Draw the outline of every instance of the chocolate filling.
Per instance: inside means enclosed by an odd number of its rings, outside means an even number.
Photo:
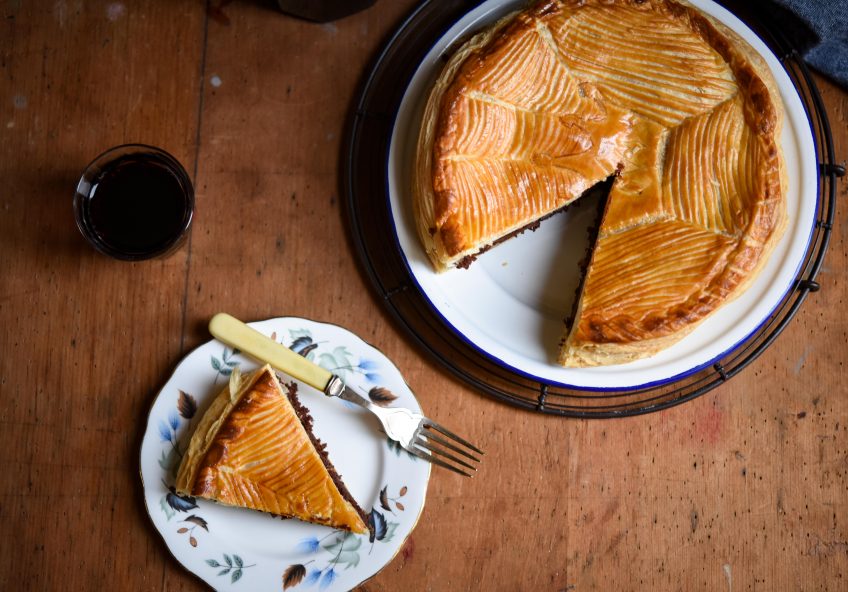
[[[313,420],[307,408],[301,404],[297,395],[297,386],[295,382],[285,383],[280,375],[276,375],[278,379],[286,388],[288,398],[296,414],[333,481],[343,497],[351,503],[368,528],[373,533],[373,528],[367,515],[358,504],[342,481],[326,453],[326,445],[313,434],[312,428]]]
[[[583,257],[578,264],[580,277],[575,292],[570,314],[565,319],[566,333],[570,332],[576,316],[581,298],[586,277],[596,245],[601,223],[605,214],[612,185],[619,172],[618,169],[615,174],[590,188],[581,197],[598,197],[598,208],[594,222],[586,230],[588,237],[588,246]],[[560,345],[565,345],[563,340]]]
[[[460,260],[455,263],[455,267],[461,269],[468,269],[471,264],[480,256],[494,247],[510,239],[523,233],[528,230],[533,231],[537,230],[540,226],[541,222],[559,213],[567,211],[575,200],[570,203],[547,214],[515,230],[500,237],[489,244],[484,246],[475,253],[464,256]],[[586,191],[591,191],[594,187]]]

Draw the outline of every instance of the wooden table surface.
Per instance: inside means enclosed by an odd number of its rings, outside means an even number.
[[[0,590],[197,590],[205,587],[171,557],[146,515],[138,472],[138,454],[148,408],[175,365],[188,351],[209,339],[205,323],[221,309],[250,321],[291,314],[343,325],[383,350],[398,366],[430,415],[448,420],[488,452],[478,478],[467,480],[434,470],[422,519],[399,555],[361,590],[848,590],[848,402],[845,367],[848,356],[848,232],[846,180],[839,182],[836,227],[816,292],[772,347],[742,374],[704,397],[661,413],[615,421],[568,420],[520,411],[474,392],[424,355],[386,314],[353,254],[338,190],[340,150],[345,120],[359,77],[386,35],[415,1],[381,0],[367,11],[333,24],[318,25],[287,18],[260,1],[236,1],[210,11],[203,1],[5,0],[0,8],[0,329]],[[171,258],[137,263],[116,262],[91,250],[75,228],[71,207],[73,188],[86,163],[105,148],[130,141],[161,145],[184,163],[195,184],[198,204],[190,240]],[[848,94],[819,77],[841,163],[848,151]]]

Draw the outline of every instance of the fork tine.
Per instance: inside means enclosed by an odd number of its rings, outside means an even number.
[[[412,449],[406,449],[409,453],[417,457],[452,471],[464,476],[471,478],[473,476],[437,458],[433,455],[428,453],[426,454],[413,447]]]
[[[466,451],[451,443],[446,439],[440,436],[432,430],[425,431],[427,432],[422,431],[422,433],[428,440],[432,440],[451,450],[460,454],[477,462],[481,462],[480,459],[474,456]]]
[[[430,419],[425,419],[423,424],[427,427],[431,427],[445,435],[466,446],[481,455],[485,454],[484,452],[472,444]]]
[[[444,457],[462,466],[474,471],[478,470],[474,466],[469,464],[453,455],[440,449],[428,442],[422,441],[419,437],[413,444],[430,452]]]

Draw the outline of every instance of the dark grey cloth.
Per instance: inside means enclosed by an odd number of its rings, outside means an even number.
[[[774,0],[779,4],[789,10],[809,28],[806,46],[800,47],[806,61],[809,65],[848,89],[848,0]]]

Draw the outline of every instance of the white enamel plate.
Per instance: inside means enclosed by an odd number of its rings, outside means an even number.
[[[147,511],[175,559],[215,589],[251,591],[312,590],[347,591],[375,574],[394,557],[416,524],[423,508],[431,465],[414,458],[388,440],[367,411],[338,399],[329,399],[310,387],[298,382],[299,400],[311,411],[314,432],[327,446],[328,455],[355,499],[370,516],[375,529],[374,539],[248,510],[221,506],[201,499],[178,497],[172,490],[178,465],[194,427],[211,401],[228,382],[229,373],[238,365],[244,372],[256,368],[257,364],[213,340],[193,351],[180,364],[153,402],[141,448],[141,474]],[[366,394],[379,387],[382,403],[421,411],[420,406],[396,367],[382,353],[341,327],[295,318],[280,318],[250,324],[256,329],[303,354],[343,378],[347,384]]]
[[[526,232],[481,255],[469,269],[436,274],[432,269],[415,233],[411,193],[411,171],[422,111],[432,84],[444,64],[443,55],[455,42],[525,3],[511,0],[489,0],[464,16],[435,44],[415,73],[405,93],[395,121],[388,158],[389,201],[398,242],[416,284],[448,327],[488,358],[524,376],[556,385],[586,389],[626,389],[669,382],[702,368],[733,349],[761,326],[791,287],[809,243],[813,227],[818,191],[814,139],[802,104],[787,74],[765,44],[744,24],[725,9],[708,0],[690,0],[695,5],[740,34],[764,57],[775,76],[784,104],[786,115],[781,139],[789,182],[787,198],[788,228],[759,277],[738,299],[720,309],[686,338],[649,359],[603,368],[567,369],[555,365],[555,357],[578,280],[578,262],[587,248],[585,228],[593,221],[595,204],[581,204],[542,223],[537,232]]]

